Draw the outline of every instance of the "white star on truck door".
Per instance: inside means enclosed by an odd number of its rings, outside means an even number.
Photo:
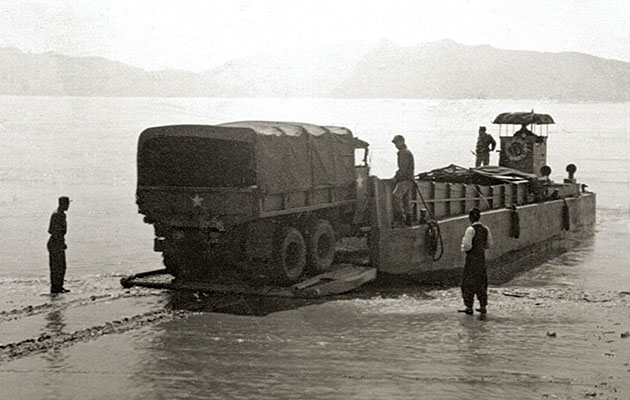
[[[364,180],[362,176],[359,176],[357,179],[357,184],[358,188],[362,188],[363,186],[363,180]]]
[[[201,197],[197,194],[196,193],[195,197],[191,197],[191,199],[193,202],[193,207],[201,207],[201,204],[203,200],[203,197]]]

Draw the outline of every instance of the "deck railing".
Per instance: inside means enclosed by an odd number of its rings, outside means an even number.
[[[504,208],[513,204],[522,205],[527,203],[527,187],[528,181],[524,180],[510,183],[489,186],[481,185],[424,181],[417,181],[417,186],[422,195],[424,203],[418,193],[414,193],[411,201],[419,217],[419,209],[427,208],[436,219],[465,214],[475,206],[482,211],[494,209]]]
[[[418,189],[422,196],[415,190],[412,196],[411,201],[413,212],[417,220],[421,219],[422,209],[427,209],[429,214],[438,220],[467,214],[474,206],[483,211],[508,207],[512,205],[520,206],[529,203],[528,180],[522,180],[509,183],[489,186],[458,183],[450,183],[427,181],[416,181]],[[377,226],[382,227],[391,226],[392,216],[392,192],[394,185],[392,180],[384,180],[373,178]]]

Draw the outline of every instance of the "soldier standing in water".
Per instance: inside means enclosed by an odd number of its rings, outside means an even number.
[[[480,308],[476,310],[483,314],[487,313],[487,288],[488,284],[485,257],[485,250],[494,244],[490,230],[479,222],[481,211],[477,208],[473,208],[469,213],[469,220],[471,224],[466,230],[461,245],[461,250],[466,253],[465,263],[461,286],[463,300],[466,308],[460,311],[464,312],[469,315],[473,315],[473,307],[475,294],[480,304]]]
[[[65,250],[67,247],[65,243],[65,235],[67,231],[66,212],[69,208],[70,201],[68,197],[63,196],[58,198],[58,209],[51,215],[48,233],[51,235],[47,243],[47,247],[49,254],[50,282],[52,294],[70,292],[63,287],[66,268],[66,263]]]

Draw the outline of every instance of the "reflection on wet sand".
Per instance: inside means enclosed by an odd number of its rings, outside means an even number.
[[[52,347],[42,354],[42,358],[46,363],[46,368],[49,372],[44,377],[43,384],[46,396],[43,397],[53,398],[58,389],[64,387],[64,378],[55,374],[56,371],[60,371],[67,367],[68,354],[59,347]],[[45,329],[43,334],[49,335],[53,337],[59,336],[63,334],[66,323],[64,315],[64,308],[63,299],[53,296],[51,302],[56,308],[52,311],[48,312],[45,317],[46,321]]]
[[[217,294],[183,291],[178,292],[174,291],[169,293],[167,307],[174,310],[198,312],[209,312],[249,316],[263,316],[278,312],[290,310],[310,305],[323,303],[331,299],[301,299],[277,297]]]
[[[52,334],[59,335],[63,333],[64,328],[66,325],[64,317],[64,311],[61,309],[56,309],[50,312],[46,316],[46,330]]]

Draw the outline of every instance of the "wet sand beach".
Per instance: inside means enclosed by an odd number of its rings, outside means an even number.
[[[393,149],[381,132],[395,129],[412,137],[410,127],[431,126],[410,145],[417,149],[420,169],[436,168],[452,153],[465,154],[451,161],[467,166],[465,147],[474,141],[476,121],[508,109],[531,109],[527,102],[443,101],[345,102],[319,100],[287,101],[152,99],[121,99],[62,100],[54,106],[41,97],[20,106],[32,110],[31,119],[13,117],[1,125],[3,135],[19,130],[25,139],[2,150],[0,179],[6,189],[0,193],[2,231],[0,289],[0,399],[204,399],[213,398],[326,399],[405,398],[448,399],[486,398],[491,399],[630,399],[630,228],[630,211],[626,125],[610,123],[611,115],[622,121],[628,105],[537,104],[557,118],[557,135],[550,134],[550,160],[559,180],[566,162],[578,164],[578,178],[598,193],[598,220],[594,234],[578,240],[570,251],[489,287],[489,312],[486,318],[458,313],[462,301],[457,287],[427,287],[411,283],[405,287],[369,286],[351,294],[317,301],[222,296],[120,287],[119,279],[126,274],[160,268],[160,256],[152,252],[152,230],[136,212],[133,195],[135,180],[135,139],[144,126],[183,122],[215,123],[240,119],[277,119],[310,121],[353,126],[360,137],[374,144],[376,174],[386,176],[392,172]],[[49,296],[44,230],[58,194],[64,193],[75,199],[69,213],[67,294]],[[305,109],[334,109],[339,114],[308,116]],[[395,112],[404,114],[405,125],[387,126]],[[23,99],[0,98],[5,111]],[[445,108],[462,118],[445,124]],[[249,112],[253,104],[262,107],[255,113]]]

